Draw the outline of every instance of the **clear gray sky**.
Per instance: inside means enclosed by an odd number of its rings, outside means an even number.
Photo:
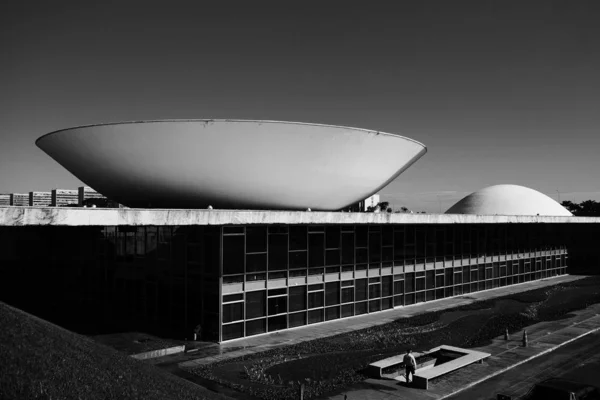
[[[600,1],[483,1],[381,1],[377,2],[291,1],[134,2],[130,1],[30,1],[5,1],[0,9],[0,193],[78,187],[82,183],[36,147],[33,141],[50,131],[79,125],[144,119],[223,118],[284,120],[352,126],[402,134],[427,144],[428,153],[381,192],[394,206],[434,212],[446,209],[469,192],[494,184],[509,183],[527,186],[562,200],[600,199]]]

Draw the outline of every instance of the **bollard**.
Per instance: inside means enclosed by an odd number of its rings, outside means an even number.
[[[527,347],[528,343],[527,331],[525,330],[524,329],[523,336],[523,340],[522,338],[523,346],[523,347]]]
[[[303,400],[304,398],[305,385],[306,384],[302,383],[299,388],[299,396],[300,400]]]
[[[506,328],[504,336],[504,338],[507,342],[509,339],[509,333],[507,328]]]

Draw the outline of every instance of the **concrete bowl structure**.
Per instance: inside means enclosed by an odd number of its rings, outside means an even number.
[[[35,144],[82,181],[109,198],[131,207],[174,208],[204,208],[210,205],[215,208],[314,210],[337,210],[366,198],[383,188],[427,152],[426,147],[417,141],[393,134],[355,128],[289,122],[230,120],[177,120],[121,123],[86,126],[57,131],[40,137]]]
[[[546,216],[573,216],[570,212],[558,203],[548,196],[533,189],[517,185],[504,184],[498,185],[490,186],[470,194],[459,201],[446,211],[446,214],[502,215],[514,215],[531,216],[535,215]]]

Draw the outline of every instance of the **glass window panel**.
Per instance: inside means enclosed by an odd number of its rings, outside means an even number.
[[[326,248],[329,249],[336,249],[340,247],[340,227],[338,226],[327,226],[326,229]]]
[[[367,298],[367,279],[359,279],[355,280],[355,295],[356,301],[360,301],[368,299]]]
[[[324,294],[323,290],[318,292],[309,292],[308,295],[308,307],[310,308],[323,307],[324,305]]]
[[[352,287],[348,287],[350,288],[343,288],[342,291],[342,303],[346,303],[353,302],[354,300],[354,288]]]
[[[266,291],[257,291],[253,292],[246,292],[246,319],[251,319],[266,316]]]
[[[366,302],[355,303],[355,315],[359,315],[367,313],[367,302],[365,301]]]
[[[307,231],[306,226],[290,226],[289,233],[290,250],[307,250]]]
[[[243,300],[243,293],[240,293],[238,294],[224,295],[223,298],[223,303],[238,301]]]
[[[224,341],[233,339],[243,337],[244,324],[245,323],[242,322],[233,324],[226,325],[222,325],[222,340]]]
[[[340,307],[338,306],[333,306],[335,307],[330,307],[325,309],[326,315],[325,313],[326,319],[327,321],[336,319],[340,318]]]
[[[237,303],[223,304],[223,323],[226,323],[241,320],[243,319],[243,314],[244,302],[239,302]]]
[[[283,296],[280,297],[268,298],[268,315],[275,315],[288,312],[287,311],[287,297]]]
[[[306,276],[306,270],[304,269],[294,269],[289,272],[290,276],[290,278],[298,277],[302,276]]]
[[[285,329],[287,328],[287,317],[286,315],[282,315],[280,316],[279,316],[268,318],[268,331],[270,332]]]
[[[340,250],[338,249],[332,249],[334,250],[329,249],[331,250],[326,250],[326,265],[340,265]]]
[[[425,289],[425,279],[423,278],[417,278],[416,281],[416,291],[420,291]]]
[[[244,227],[242,226],[223,226],[223,233],[226,234],[243,234],[244,232]]]
[[[389,225],[386,225],[382,226],[382,245],[385,246],[393,246],[394,235],[393,226]]]
[[[277,272],[271,272],[268,274],[268,278],[269,280],[278,279],[283,279],[287,278],[287,271],[279,271]]]
[[[267,252],[267,226],[248,226],[246,229],[246,253],[261,252]]]
[[[329,282],[331,283],[326,283],[325,289],[326,303],[327,306],[332,305],[336,305],[340,303],[340,282]]]
[[[324,288],[324,284],[320,283],[322,284],[314,284],[308,285],[308,291],[323,290]]]
[[[395,231],[394,234],[394,260],[396,261],[400,261],[404,259],[404,231],[402,230],[400,231]]]
[[[415,288],[415,284],[414,281],[415,277],[415,273],[406,273],[405,276],[405,293],[409,293],[414,292]]]
[[[354,264],[354,233],[342,233],[342,255],[341,253],[342,260],[342,264]]]
[[[290,328],[295,327],[306,325],[306,312],[299,312],[301,313],[297,313],[291,314],[289,316],[289,326]]]
[[[289,312],[304,310],[308,307],[306,307],[307,299],[306,301],[307,287],[305,286],[298,286],[294,287],[289,287]]]
[[[288,267],[288,236],[281,234],[273,234],[269,236],[268,259],[268,268],[270,271],[275,270],[286,270]]]
[[[369,299],[382,297],[381,296],[381,286],[378,282],[377,284],[370,284],[369,287]]]
[[[369,312],[376,312],[381,310],[381,307],[380,300],[372,300],[370,301],[369,302]]]
[[[382,249],[381,258],[382,256],[382,261],[387,262],[393,261],[393,248],[391,247],[383,247]]]
[[[381,232],[369,232],[369,253],[368,255],[369,259],[368,263],[376,263],[381,261]]]
[[[316,310],[312,310],[308,312],[308,323],[310,324],[314,323],[323,322],[324,318],[324,310],[322,309],[318,309]]]
[[[356,247],[366,248],[368,243],[368,227],[364,225],[358,225],[355,232],[356,238]]]
[[[392,291],[393,277],[391,276],[384,276],[386,277],[382,277],[382,296],[385,297],[393,295]]]
[[[246,336],[250,336],[258,334],[265,333],[266,331],[266,319],[258,319],[260,320],[255,320],[246,322]]]
[[[307,252],[305,251],[295,251],[289,253],[289,259],[290,267],[291,269],[298,268],[307,268]]]
[[[431,271],[426,271],[426,278],[425,276],[426,282],[426,287],[427,289],[431,289],[435,287],[435,271],[433,270],[429,270]]]
[[[404,292],[404,281],[395,281],[394,284],[394,294],[396,295],[405,293]]]
[[[342,318],[350,317],[353,316],[354,312],[354,305],[352,304],[348,304],[346,305],[342,305],[342,309],[341,307],[342,313]]]
[[[284,295],[287,294],[287,288],[280,288],[278,289],[274,289],[268,290],[268,295],[269,297],[274,296]]]
[[[435,286],[439,288],[444,286],[444,275],[436,275],[436,281]]]
[[[262,272],[266,271],[267,265],[267,253],[261,253],[259,254],[246,254],[246,272]]]
[[[368,250],[365,248],[357,248],[356,251],[356,260],[357,264],[361,264],[369,262],[368,261]]]
[[[319,267],[324,266],[324,234],[314,233],[309,235],[309,267]]]
[[[394,307],[403,306],[404,304],[404,296],[402,295],[397,295],[395,296],[394,297]]]
[[[230,274],[238,274],[244,272],[244,236],[223,236],[223,274],[227,275]]]

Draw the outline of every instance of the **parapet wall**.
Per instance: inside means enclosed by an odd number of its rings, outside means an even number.
[[[133,209],[38,207],[10,207],[0,206],[0,226],[17,226],[40,225],[67,226],[137,226],[148,225],[152,226],[221,225],[276,224],[480,224],[513,223],[592,224],[600,223],[600,218],[590,217],[519,216],[494,216],[447,214],[398,214],[376,213],[318,212],[237,210]]]

